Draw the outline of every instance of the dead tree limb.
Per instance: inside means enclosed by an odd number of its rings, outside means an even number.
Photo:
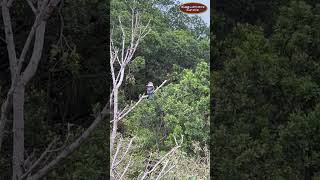
[[[78,148],[80,147],[80,146],[89,136],[98,126],[101,122],[106,116],[109,113],[108,108],[108,104],[107,104],[95,119],[91,125],[73,142],[69,145],[64,148],[57,156],[46,165],[36,172],[26,179],[29,180],[37,180],[43,177],[55,167],[64,159],[68,156]]]
[[[151,170],[147,170],[147,167],[145,172],[141,173],[143,175],[139,178],[137,179],[142,180],[143,180],[147,178],[148,176],[149,175],[156,171],[156,170],[163,161],[167,159],[168,160],[170,160],[170,158],[181,146],[183,142],[183,135],[180,143],[181,144],[175,144],[177,145],[173,148],[167,153],[158,161],[155,164]],[[157,177],[159,180],[162,177],[173,168],[175,166],[171,167],[170,167],[168,171],[165,171],[166,173],[162,172],[165,170],[164,169],[160,171],[160,172]],[[167,166],[166,164],[165,167]]]
[[[119,27],[122,34],[121,39],[120,48],[116,46],[113,40],[113,33],[111,33],[110,38],[110,64],[112,79],[112,85],[113,85],[111,97],[112,101],[111,102],[113,110],[112,130],[110,140],[110,155],[112,154],[114,148],[115,140],[116,139],[119,119],[118,96],[119,89],[123,82],[125,74],[125,70],[128,64],[131,62],[134,55],[141,40],[150,32],[149,25],[145,27],[142,26],[140,20],[138,12],[133,12],[131,20],[131,35],[130,33],[131,40],[129,44],[126,49],[126,33],[124,29],[123,24],[120,17],[118,17]],[[116,62],[120,64],[116,68]]]
[[[35,74],[42,54],[46,27],[46,22],[52,11],[58,4],[61,0],[44,0],[40,3],[38,3],[38,8],[33,26],[32,26],[19,58],[17,58],[15,47],[14,36],[12,29],[12,25],[10,13],[10,8],[15,0],[2,0],[1,3],[2,16],[5,29],[5,33],[11,76],[11,85],[6,98],[1,107],[0,130],[0,149],[4,138],[6,125],[11,109],[13,109],[13,145],[12,168],[12,179],[16,180],[20,180],[23,172],[23,163],[25,162],[24,155],[25,152],[24,147],[24,109],[25,87],[30,80]],[[27,52],[32,49],[33,49],[32,55],[28,62],[26,70],[23,70],[22,68]],[[29,0],[28,2],[34,12],[35,8]],[[34,38],[34,44],[31,48],[31,43]]]

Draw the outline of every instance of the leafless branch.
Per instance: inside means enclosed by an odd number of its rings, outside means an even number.
[[[7,4],[7,7],[11,7],[14,1],[15,0],[9,0]]]
[[[112,167],[115,168],[124,160],[128,153],[132,145],[134,138],[135,137],[131,138],[126,150],[122,155],[120,160],[114,164],[112,164]],[[115,160],[117,158],[115,155]]]
[[[6,42],[7,44],[7,49],[9,58],[10,68],[12,78],[12,80],[15,73],[16,64],[17,60],[15,47],[13,31],[12,32],[11,16],[9,11],[9,7],[5,5],[8,4],[7,0],[2,0],[2,4],[4,4],[1,6],[2,10],[2,16],[4,25]]]
[[[121,180],[122,180],[124,176],[128,170],[128,169],[131,165],[131,156],[129,160],[129,161],[126,166],[120,178],[118,179]]]
[[[164,160],[169,157],[178,150],[181,146],[179,146],[181,145],[177,146],[173,148],[166,154],[155,164],[151,170],[144,172],[143,176],[139,179],[141,180],[144,180],[149,174],[153,173]]]
[[[142,27],[139,21],[139,14],[132,12],[131,25],[132,23],[131,30],[131,42],[126,49],[126,32],[124,28],[120,17],[118,17],[119,27],[121,31],[122,35],[121,37],[120,48],[116,47],[113,41],[113,30],[111,31],[110,40],[110,55],[111,55],[110,59],[111,73],[113,85],[112,93],[110,97],[110,102],[112,102],[113,108],[113,115],[112,128],[110,142],[110,154],[112,154],[113,148],[117,134],[118,122],[120,116],[118,106],[118,95],[119,89],[122,84],[124,79],[126,66],[130,63],[137,48],[139,44],[141,37],[138,37],[142,34],[137,34],[141,27]],[[119,67],[115,67],[115,62],[118,61]],[[134,108],[133,107],[130,111]]]
[[[181,146],[183,142],[183,136],[180,137],[182,137],[181,142],[182,143],[178,144],[173,148],[158,161],[157,162],[153,167],[151,170],[147,171],[146,170],[140,179],[139,177],[139,180],[143,180],[150,174],[154,172],[163,161],[171,157]],[[172,168],[169,168],[170,171],[173,167],[170,167]],[[162,171],[160,171],[160,174],[162,174]],[[162,176],[167,173],[163,173],[165,174],[161,175]],[[158,177],[160,178],[159,174]],[[168,172],[167,170],[166,172]]]
[[[122,44],[121,59],[121,63],[124,63],[124,56],[125,46],[126,34],[123,27],[120,16],[118,18],[119,24],[122,34]]]
[[[30,48],[30,45],[33,38],[36,33],[36,29],[37,30],[39,25],[42,24],[42,26],[46,23],[41,21],[43,21],[43,16],[46,11],[46,5],[48,2],[48,0],[44,0],[44,1],[41,6],[40,9],[39,13],[36,16],[33,26],[32,26],[27,38],[27,39],[22,50],[21,54],[19,58],[18,71],[17,73],[19,74],[22,67],[24,60],[25,62],[25,57],[27,53]],[[37,42],[38,41],[35,41],[35,45]]]
[[[36,32],[34,46],[33,53],[32,53],[30,61],[23,73],[22,76],[22,80],[24,84],[27,84],[30,80],[35,74],[42,55],[43,46],[44,42],[44,37],[46,25],[46,21],[42,21],[39,27],[37,27]],[[23,60],[21,58],[20,60],[18,70],[20,70],[22,65]]]
[[[0,40],[4,42],[6,45],[7,43],[7,41],[2,37],[0,37]]]
[[[175,168],[175,165],[172,166],[164,172],[162,174],[161,172],[161,177],[159,173],[159,176],[155,179],[158,180],[159,180],[167,174],[174,168]]]
[[[125,160],[132,145],[134,138],[135,137],[131,138],[129,142],[126,146],[126,150],[122,153],[120,153],[120,149],[122,149],[122,144],[123,140],[121,137],[117,144],[116,151],[114,155],[113,156],[112,154],[113,158],[110,168],[110,176],[115,178],[116,179],[122,179],[127,171],[128,171],[128,169],[131,164],[131,157],[128,159],[130,159],[125,168],[122,172],[121,175],[117,172],[117,167]]]
[[[148,97],[147,95],[144,95],[140,96],[139,100],[127,110],[125,112],[121,113],[118,119],[118,121],[119,121],[125,117],[129,113],[144,99]],[[155,89],[154,93],[155,93],[168,81],[166,80],[164,81],[163,81],[161,85]],[[111,122],[114,121],[113,119]]]
[[[131,158],[122,173],[118,173],[117,167],[125,161],[132,145],[133,137],[130,141],[126,148],[125,152],[120,155],[119,154],[122,144],[121,137],[115,149],[116,152],[113,154],[114,145],[117,136],[118,122],[126,116],[144,99],[149,96],[144,95],[140,96],[138,101],[125,106],[122,110],[119,110],[118,99],[118,95],[119,89],[122,84],[124,79],[126,66],[131,62],[139,44],[141,40],[149,31],[147,32],[150,20],[147,25],[143,27],[140,22],[140,14],[132,9],[131,26],[131,32],[129,36],[131,38],[127,47],[126,42],[127,35],[121,19],[122,18],[118,17],[119,27],[121,34],[122,34],[120,43],[118,48],[113,41],[113,30],[111,31],[110,40],[110,58],[111,74],[113,83],[113,87],[112,92],[110,96],[110,102],[112,106],[113,110],[112,130],[110,140],[110,154],[112,159],[110,173],[111,177],[118,179],[122,179],[128,170],[131,163]],[[167,81],[164,81],[157,89],[155,92],[163,86]]]
[[[31,0],[26,0],[28,4],[32,10],[35,15],[37,12],[36,8],[34,7],[33,2],[29,1]]]
[[[23,164],[24,170],[25,171],[27,171],[31,166],[34,162],[35,151],[34,151],[29,155],[25,150],[25,156],[26,158]]]
[[[57,43],[58,44],[60,43],[62,47],[62,44],[64,37],[63,33],[64,29],[64,21],[62,13],[62,8],[64,5],[64,0],[61,0],[61,4],[60,4],[58,12],[60,21],[60,34],[59,39]]]
[[[10,107],[12,107],[12,102],[13,90],[11,87],[9,91],[7,94],[7,96],[1,107],[1,113],[0,130],[0,150],[5,134],[5,132],[6,124],[8,120],[8,116]]]
[[[55,144],[56,144],[57,140],[57,138],[55,138],[48,146],[45,150],[40,156],[31,166],[22,176],[21,179],[23,179],[27,177],[34,168],[40,164],[50,151]]]
[[[41,178],[45,175],[56,166],[65,158],[77,149],[89,136],[97,127],[100,123],[106,116],[108,113],[108,104],[106,104],[102,111],[99,114],[95,119],[91,125],[74,141],[69,145],[67,146],[51,161],[34,174],[27,178],[27,180],[37,180]]]
[[[120,142],[118,142],[116,151],[114,155],[113,156],[113,160],[111,164],[111,168],[109,169],[114,169],[115,168],[114,165],[116,161],[118,154],[121,148],[123,139],[121,137],[119,141]]]
[[[156,179],[157,180],[159,180],[162,176],[162,174],[168,165],[169,164],[169,160],[167,160],[159,173]]]

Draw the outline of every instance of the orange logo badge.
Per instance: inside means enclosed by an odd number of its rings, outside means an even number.
[[[199,14],[204,12],[208,9],[206,5],[205,5],[201,3],[191,2],[189,3],[185,3],[181,5],[180,6],[179,8],[181,12],[189,14]]]

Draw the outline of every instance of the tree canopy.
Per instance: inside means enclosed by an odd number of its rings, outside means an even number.
[[[319,29],[320,17],[319,5],[314,1],[306,1],[301,0],[288,2],[280,1],[258,1],[254,3],[246,4],[250,1],[227,2],[233,5],[222,4],[229,10],[218,10],[218,17],[225,17],[226,19],[215,20],[219,27],[228,28],[224,33],[216,31],[215,36],[220,38],[212,45],[214,53],[212,59],[213,65],[211,70],[212,120],[213,124],[211,133],[212,173],[214,178],[219,179],[314,179],[320,178],[318,169],[319,161],[318,128],[320,120],[316,120],[319,109],[319,40]],[[246,7],[237,6],[242,12],[232,11],[238,3]]]

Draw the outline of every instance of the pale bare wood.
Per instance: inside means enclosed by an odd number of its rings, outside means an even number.
[[[142,102],[142,100],[147,98],[148,96],[143,94],[143,95],[139,97],[139,99],[135,104],[131,105],[129,106],[131,107],[128,107],[121,111],[121,113],[119,113],[118,121],[122,120],[125,116],[126,116],[137,106]],[[166,80],[164,81],[163,81],[161,85],[155,89],[154,93],[156,93],[161,87],[167,83],[167,80]],[[111,120],[111,122],[115,121],[113,120],[115,119]],[[126,109],[128,110],[125,110]]]
[[[114,170],[115,168],[116,160],[119,152],[122,146],[122,142],[123,140],[124,139],[120,138],[119,142],[118,142],[116,151],[114,155],[113,156],[113,160],[111,164],[110,169]]]
[[[15,0],[9,0],[7,4],[7,7],[11,7],[14,1]]]
[[[56,157],[38,171],[26,179],[29,180],[36,180],[40,179],[46,175],[48,173],[55,167],[64,159],[68,156],[78,148],[80,147],[80,146],[89,136],[98,126],[106,116],[109,112],[108,111],[108,104],[106,104],[102,111],[99,114],[95,119],[91,125],[74,141],[69,145],[64,148]]]
[[[8,5],[7,7],[8,1],[6,0],[2,0],[2,7],[1,5],[2,12],[2,16],[4,25],[5,33],[5,37],[7,45],[7,48],[9,59],[10,68],[12,80],[14,75],[17,61],[16,54],[14,38],[11,21],[11,17],[9,9]]]
[[[22,175],[25,161],[24,156],[24,108],[25,86],[34,75],[37,69],[42,54],[45,28],[46,21],[52,11],[61,0],[43,0],[40,5],[39,11],[35,12],[35,8],[30,1],[26,1],[32,8],[33,12],[37,13],[34,23],[30,31],[23,48],[19,60],[16,56],[16,53],[14,41],[9,8],[12,6],[13,0],[1,0],[2,4],[1,8],[5,30],[6,41],[10,67],[11,77],[11,85],[6,98],[1,107],[0,132],[0,149],[2,144],[7,121],[8,121],[8,116],[12,107],[13,111],[13,147],[12,170],[12,179],[16,180],[20,180]],[[26,54],[31,48],[30,43],[35,36],[35,42],[32,48],[33,52],[25,71],[22,71],[22,65],[25,59]]]
[[[178,150],[181,146],[180,144],[179,146],[177,146],[173,148],[167,153],[158,161],[157,162],[153,167],[151,170],[144,172],[144,173],[141,178],[138,179],[143,180],[148,176],[148,175],[154,172],[163,161]]]
[[[131,165],[132,165],[131,162],[131,156],[129,160],[129,161],[126,166],[120,178],[118,179],[121,180],[124,178],[124,176],[128,170]]]
[[[47,155],[55,144],[57,140],[57,138],[55,138],[48,146],[45,150],[40,156],[31,166],[22,176],[21,179],[23,179],[27,177],[33,169],[39,165]]]
[[[120,50],[115,45],[113,41],[113,31],[111,32],[110,39],[110,52],[111,56],[110,60],[111,72],[113,83],[113,87],[112,92],[110,96],[111,107],[113,108],[113,118],[110,122],[112,123],[112,130],[110,140],[110,155],[112,160],[111,165],[110,171],[110,175],[112,179],[122,179],[125,173],[129,170],[131,158],[125,167],[121,175],[117,172],[116,167],[126,159],[126,157],[129,152],[133,139],[131,139],[129,143],[125,152],[120,155],[119,153],[122,146],[122,139],[116,144],[116,148],[114,148],[115,142],[117,136],[117,132],[118,122],[123,119],[141,103],[144,99],[149,97],[144,94],[140,96],[137,102],[127,105],[121,110],[118,109],[118,95],[119,89],[123,83],[125,72],[126,67],[132,60],[138,46],[140,42],[150,31],[149,24],[150,24],[150,20],[144,28],[140,23],[140,17],[138,12],[135,12],[132,8],[131,25],[131,32],[130,36],[131,40],[129,46],[125,49],[126,36],[124,28],[120,17],[118,19],[119,25],[122,35],[120,45]],[[176,146],[169,152],[160,159],[150,171],[146,171],[142,173],[142,177],[137,179],[144,179],[155,171],[163,161],[167,160],[165,166],[161,170],[156,179],[160,179],[175,167],[174,165],[166,170],[169,163],[170,158],[181,146],[176,140]],[[153,92],[155,93],[168,81],[166,80]],[[116,72],[116,61],[120,65]],[[116,151],[113,155],[113,149],[116,149]],[[120,157],[119,161],[116,160]]]
[[[162,176],[162,174],[165,174],[165,170],[168,165],[170,161],[168,160],[167,160],[159,173],[156,179],[157,180],[159,180]]]
[[[33,39],[35,35],[39,25],[46,26],[42,24],[46,22],[43,19],[44,14],[46,13],[46,9],[49,8],[45,5],[48,3],[48,0],[44,0],[44,3],[43,1],[38,14],[37,14],[34,22],[29,33],[23,48],[19,58],[18,71],[17,73],[20,74],[21,69],[24,61],[25,61],[25,57],[30,48],[31,42]],[[28,64],[32,64],[34,63],[30,63]],[[36,50],[33,51],[37,51],[37,48]],[[35,44],[37,43],[36,41]],[[43,36],[42,38],[44,38]],[[38,36],[39,38],[39,35]],[[42,48],[41,49],[42,51]]]
[[[119,111],[118,106],[118,95],[119,89],[122,84],[124,79],[126,66],[130,63],[137,48],[139,44],[140,38],[139,36],[137,39],[133,38],[132,39],[127,49],[125,46],[126,34],[123,27],[122,22],[120,17],[118,17],[119,27],[122,33],[120,49],[113,44],[113,36],[112,38],[113,33],[111,33],[110,39],[110,52],[111,56],[110,60],[111,72],[113,82],[113,86],[112,93],[109,99],[112,99],[113,115],[112,128],[110,142],[110,154],[112,154],[114,147],[115,140],[117,135],[116,131],[117,131],[119,115],[118,116]],[[140,21],[138,21],[138,14],[132,14],[132,18],[131,21],[133,29],[132,32],[131,37],[136,37],[136,33],[141,27]],[[116,60],[118,62],[120,67],[117,73],[115,69],[115,64]],[[118,54],[120,50],[120,55]]]
[[[175,165],[172,166],[164,172],[163,173],[162,172],[160,176],[160,174],[157,176],[156,180],[160,180],[162,178],[167,174],[174,168],[175,168]]]
[[[38,13],[37,12],[36,8],[34,6],[32,1],[30,0],[26,0],[27,2],[34,14]]]
[[[43,49],[45,33],[46,26],[46,22],[44,21],[42,21],[36,30],[34,46],[32,55],[30,59],[30,61],[26,68],[22,74],[22,80],[24,84],[27,84],[35,74],[38,68],[38,65],[41,59]]]
[[[50,12],[52,8],[56,6],[61,0],[51,0],[48,4],[48,0],[44,0],[41,4],[40,10],[36,17],[34,24],[31,29],[21,54],[18,63],[18,58],[16,57],[16,53],[11,22],[10,12],[9,11],[9,7],[11,7],[13,1],[2,0],[2,6],[1,6],[6,38],[8,55],[9,56],[9,60],[11,76],[11,85],[6,98],[3,103],[1,107],[0,131],[0,149],[5,135],[4,133],[8,119],[7,117],[12,106],[12,96],[15,89],[17,87],[18,79],[20,79],[21,68],[25,58],[26,53],[30,48],[30,44],[36,31],[42,20],[41,19],[45,14]],[[34,67],[36,63],[36,59],[34,55],[34,61],[28,65],[33,66],[33,69],[38,69]],[[39,49],[34,48],[34,52],[40,52]],[[43,48],[39,46],[41,41],[36,43],[41,49]],[[28,79],[32,79],[32,76],[29,76]]]
[[[132,145],[133,141],[135,138],[133,138],[135,137],[131,138],[129,144],[127,146],[126,151],[122,154],[121,159],[117,162],[116,163],[117,156],[117,152],[114,156],[114,161],[111,166],[112,169],[116,168],[125,158],[127,155]],[[119,145],[117,148],[117,150],[119,146],[120,147]]]

